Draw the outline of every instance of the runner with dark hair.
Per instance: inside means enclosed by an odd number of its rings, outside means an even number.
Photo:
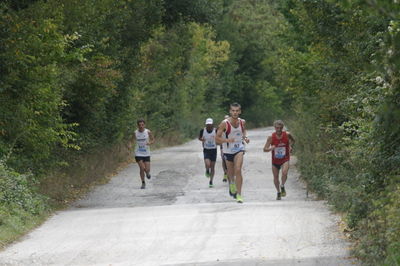
[[[201,129],[198,140],[202,141],[203,149],[204,161],[206,170],[205,174],[209,179],[209,187],[212,188],[213,186],[213,180],[215,172],[215,166],[217,154],[217,145],[215,141],[216,130],[213,125],[213,118],[207,118],[205,124],[205,128]]]
[[[241,114],[241,106],[237,103],[230,104],[230,117],[222,121],[219,126],[216,137],[217,143],[223,145],[224,156],[226,161],[229,184],[229,194],[235,198],[238,203],[243,203],[242,192],[242,187],[243,181],[242,170],[244,151],[244,142],[249,143],[249,139],[246,134],[245,121],[238,116]]]
[[[140,172],[140,177],[142,182],[141,189],[145,189],[146,185],[145,180],[145,174],[148,180],[151,178],[150,169],[150,148],[149,146],[155,142],[154,138],[151,131],[145,127],[145,122],[142,118],[137,121],[138,130],[137,128],[133,137],[136,143],[135,148],[135,159],[138,164]]]

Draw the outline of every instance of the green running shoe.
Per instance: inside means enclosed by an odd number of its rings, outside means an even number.
[[[287,196],[286,195],[285,187],[283,186],[281,186],[281,196],[283,197]]]
[[[236,198],[237,191],[236,186],[235,184],[230,184],[229,187],[229,193],[232,197]]]
[[[237,194],[236,199],[238,203],[243,203],[243,199],[241,195],[239,194]]]
[[[227,182],[228,178],[227,179],[227,174],[224,174],[223,181],[223,182]]]

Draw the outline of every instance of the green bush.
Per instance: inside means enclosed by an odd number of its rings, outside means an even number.
[[[11,169],[6,167],[4,163],[0,160],[0,247],[16,239],[20,235],[29,230],[40,221],[49,208],[47,204],[47,198],[39,194],[35,189],[36,186],[33,182],[33,177],[29,175],[23,175],[18,173]]]
[[[377,199],[373,201],[373,211],[361,223],[361,229],[359,237],[360,241],[360,246],[357,250],[357,255],[361,257],[371,265],[382,263],[382,258],[385,258],[384,265],[396,265],[400,264],[400,211],[400,185],[396,184],[394,181],[392,186],[388,186],[385,191],[382,192]],[[399,181],[399,177],[392,179],[395,180]],[[368,232],[368,234],[361,234],[364,232]]]
[[[33,177],[28,175],[23,175],[16,172],[6,167],[3,162],[0,162],[0,204],[3,208],[7,208],[11,213],[15,208],[23,210],[33,215],[37,215],[42,213],[47,209],[46,202],[46,198],[35,191],[35,186]]]

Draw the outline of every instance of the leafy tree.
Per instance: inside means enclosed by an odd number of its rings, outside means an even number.
[[[63,123],[60,113],[64,106],[62,99],[62,85],[59,80],[63,64],[68,56],[77,56],[77,54],[68,52],[68,39],[62,35],[52,19],[34,19],[27,15],[24,10],[21,15],[2,9],[1,18],[4,29],[1,38],[4,45],[0,52],[1,61],[5,63],[1,65],[1,89],[0,93],[1,109],[0,119],[2,144],[1,151],[7,158],[9,164],[25,169],[38,170],[39,165],[46,164],[53,148],[59,145],[66,146],[71,138],[69,137],[70,125]]]
[[[206,101],[205,95],[209,94],[211,98],[217,99],[220,97],[214,86],[218,79],[218,66],[228,59],[229,48],[228,43],[214,41],[215,35],[211,29],[192,22],[187,26],[181,24],[170,30],[161,28],[154,33],[154,37],[142,47],[140,66],[137,71],[137,90],[141,105],[137,110],[142,110],[141,115],[147,118],[154,127],[165,134],[169,132],[178,130],[184,136],[192,136],[208,111],[218,107],[217,103],[212,101]]]
[[[229,63],[226,67],[232,71],[225,74],[230,78],[226,80],[228,92],[227,97],[230,102],[236,101],[241,103],[244,110],[245,110],[244,117],[257,125],[272,121],[283,114],[282,103],[287,93],[277,88],[276,76],[274,63],[278,60],[279,56],[277,49],[280,44],[280,32],[278,29],[284,30],[286,24],[282,16],[271,1],[234,1],[225,7],[224,15],[220,24],[216,26],[218,31],[218,38],[227,40],[230,43],[232,52],[230,58]],[[260,116],[261,113],[269,115],[264,116]]]

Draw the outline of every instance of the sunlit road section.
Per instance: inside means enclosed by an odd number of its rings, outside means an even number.
[[[137,164],[133,164],[122,171],[107,184],[97,187],[83,199],[64,211],[58,212],[45,223],[21,240],[0,253],[0,265],[272,265],[356,265],[355,261],[349,258],[349,245],[338,228],[339,218],[331,212],[325,202],[306,196],[306,191],[292,163],[286,188],[287,196],[277,202],[271,169],[271,154],[262,151],[267,135],[271,134],[272,127],[248,131],[250,142],[246,147],[243,170],[244,178],[243,193],[244,203],[240,204],[228,195],[228,185],[222,182],[223,175],[220,154],[218,156],[214,189],[208,187],[208,180],[205,176],[201,143],[197,139],[182,145],[158,150],[152,153],[152,177],[145,190],[141,190]]]

